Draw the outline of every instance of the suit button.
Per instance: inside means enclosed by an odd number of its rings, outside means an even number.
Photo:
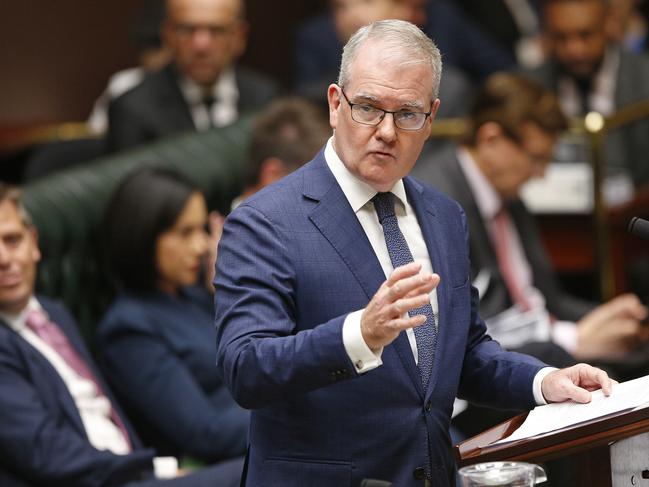
[[[413,472],[413,476],[415,480],[425,480],[426,476],[424,467],[417,467]]]
[[[432,408],[432,403],[433,402],[429,401],[425,404],[425,411],[427,412],[431,412]]]

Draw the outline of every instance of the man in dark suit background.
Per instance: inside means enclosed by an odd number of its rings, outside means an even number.
[[[555,96],[533,81],[513,74],[501,73],[489,77],[477,98],[469,117],[469,129],[463,143],[433,157],[419,162],[413,174],[457,200],[466,212],[470,235],[472,279],[480,291],[480,310],[490,333],[505,346],[530,353],[553,365],[561,366],[573,360],[623,360],[627,354],[647,340],[648,336],[640,322],[648,313],[635,295],[622,295],[601,306],[566,294],[553,271],[545,251],[534,219],[518,196],[522,186],[533,177],[542,175],[552,156],[559,135],[568,125]],[[557,344],[573,357],[567,356],[552,345]]]
[[[0,183],[0,484],[4,487],[42,487],[60,485],[79,487],[140,486],[212,487],[216,485],[238,486],[242,462],[225,463],[184,477],[178,477],[177,462],[172,458],[154,458],[154,452],[143,448],[89,355],[72,317],[60,304],[33,294],[37,263],[40,257],[35,231],[26,212],[20,203],[18,190]]]
[[[456,202],[407,176],[419,156],[440,103],[437,97],[441,68],[440,53],[426,35],[408,21],[379,21],[359,30],[345,46],[339,80],[328,87],[330,124],[335,132],[323,150],[309,163],[245,201],[227,217],[219,247],[215,285],[218,366],[236,401],[252,410],[245,486],[356,486],[366,477],[388,480],[399,486],[452,486],[454,465],[447,431],[455,395],[498,406],[529,408],[545,401],[588,400],[590,394],[581,387],[611,387],[606,373],[583,364],[571,369],[553,370],[533,358],[505,351],[487,336],[477,309],[477,294],[470,284],[464,213]]]
[[[570,116],[582,116],[593,110],[608,116],[629,104],[649,98],[649,56],[625,51],[616,41],[611,41],[607,34],[607,18],[609,6],[607,0],[543,0],[542,5],[542,29],[550,57],[543,65],[525,73],[557,94],[564,112]],[[649,117],[630,123],[609,133],[606,142],[606,163],[613,174],[622,171],[628,174],[637,186],[649,181],[649,165],[647,157],[649,153]]]
[[[276,84],[263,75],[237,65],[245,49],[248,28],[243,0],[166,0],[166,16],[162,26],[163,43],[171,52],[173,61],[160,71],[148,74],[139,85],[110,103],[109,112],[108,145],[110,150],[119,150],[177,132],[193,130],[202,131],[232,123],[243,113],[259,110],[273,98],[277,91]]]

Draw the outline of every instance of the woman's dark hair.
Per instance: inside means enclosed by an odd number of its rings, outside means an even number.
[[[142,293],[156,289],[157,280],[156,257],[156,240],[161,233],[172,227],[192,194],[198,191],[197,187],[183,176],[171,170],[152,167],[143,167],[129,174],[123,179],[111,197],[107,206],[104,219],[105,247],[109,269],[121,287],[132,292]]]

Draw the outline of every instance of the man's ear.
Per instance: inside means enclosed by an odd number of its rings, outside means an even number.
[[[487,122],[478,128],[476,132],[475,143],[476,147],[488,147],[505,135],[502,127],[498,123],[494,122]]]
[[[285,176],[288,172],[286,165],[280,158],[272,157],[264,160],[260,168],[259,181],[261,187],[265,187]]]
[[[431,108],[431,112],[430,119],[432,120],[435,118],[440,106],[441,102],[439,98],[437,98],[433,103]]]
[[[341,88],[336,84],[332,84],[328,86],[327,96],[329,108],[329,116],[330,126],[334,129],[336,128],[338,121],[340,102],[341,104]]]
[[[239,59],[244,53],[246,49],[248,40],[249,24],[246,20],[242,20],[237,22],[233,29],[237,29],[234,34],[234,46],[233,50],[235,59]]]
[[[31,238],[33,243],[32,258],[34,262],[39,262],[41,259],[41,255],[40,250],[38,244],[38,233],[36,227],[31,227],[29,230],[29,238]]]

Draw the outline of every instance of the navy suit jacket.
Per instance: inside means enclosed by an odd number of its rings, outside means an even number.
[[[453,466],[448,430],[455,395],[483,403],[524,409],[534,407],[532,380],[543,365],[534,359],[503,350],[485,334],[485,325],[478,315],[478,298],[469,281],[470,271],[464,215],[457,203],[411,178],[404,179],[407,196],[416,212],[435,272],[442,276],[437,292],[439,304],[439,334],[432,376],[424,388],[405,332],[382,351],[383,365],[360,376],[345,351],[342,339],[343,322],[350,312],[364,308],[386,277],[357,218],[320,152],[312,162],[246,201],[228,217],[220,244],[216,278],[217,362],[237,402],[252,409],[246,486],[357,486],[364,477],[386,479],[401,487],[420,485],[428,447],[433,486],[451,486]]]
[[[107,451],[100,451],[91,446],[74,401],[61,377],[44,356],[18,334],[3,323],[0,327],[0,485],[7,487],[30,485],[99,486],[117,485],[151,475],[153,451],[137,449],[141,446],[121,411],[120,415],[130,433],[130,438],[135,451],[127,455],[116,455]],[[96,375],[105,393],[117,408],[116,403],[98,372],[85,346],[72,317],[63,307],[52,301],[39,297],[40,302],[49,315],[51,320],[58,324],[76,349]]]
[[[98,338],[107,376],[137,422],[142,436],[154,445],[157,450],[177,456],[190,455],[208,463],[244,455],[246,447],[249,413],[238,406],[216,372],[212,300],[207,290],[194,287],[184,289],[177,297],[161,292],[153,292],[146,295],[120,294],[106,314],[99,328]]]

